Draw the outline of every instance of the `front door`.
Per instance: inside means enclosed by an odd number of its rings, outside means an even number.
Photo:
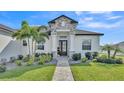
[[[67,54],[67,40],[59,40],[59,41],[58,54],[61,56],[66,56]]]

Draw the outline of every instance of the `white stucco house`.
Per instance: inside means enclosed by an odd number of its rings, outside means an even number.
[[[48,28],[47,32],[49,33],[49,39],[47,39],[45,43],[37,44],[37,52],[40,53],[52,53],[54,58],[55,58],[58,56],[68,56],[70,59],[72,56],[72,54],[77,53],[81,53],[82,57],[86,52],[99,52],[100,46],[100,36],[104,35],[102,33],[98,33],[89,31],[81,30],[76,29],[78,22],[73,19],[70,18],[64,15],[62,15],[48,22],[48,24],[47,28]],[[17,40],[12,38],[11,36],[12,34],[15,30],[9,27],[2,25],[0,25],[0,59],[4,59],[4,58],[8,60],[11,58],[9,57],[16,57],[19,55],[27,55],[28,50],[27,48],[26,41],[17,41]]]

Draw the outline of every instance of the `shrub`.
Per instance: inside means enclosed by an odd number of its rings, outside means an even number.
[[[88,60],[85,56],[84,58],[81,59],[81,62],[84,63]]]
[[[28,66],[32,65],[34,61],[34,57],[32,57],[28,60],[27,65]]]
[[[18,60],[22,60],[23,59],[23,55],[18,55]]]
[[[46,54],[46,62],[50,62],[52,59],[51,55],[50,54]]]
[[[92,56],[91,53],[92,52],[86,52],[85,55],[86,59],[87,57],[89,61],[90,60]]]
[[[41,53],[40,56],[45,55],[47,54],[45,53]]]
[[[97,62],[105,63],[110,64],[123,64],[123,60],[119,58],[118,59],[106,58],[97,58]]]
[[[6,71],[6,67],[4,65],[0,65],[0,73],[5,72]]]
[[[41,65],[45,63],[46,61],[46,57],[47,56],[44,55],[40,56],[40,59],[39,64],[41,64]]]
[[[122,58],[118,58],[117,60],[116,58],[116,63],[119,64],[123,64],[123,59]]]
[[[109,58],[110,59],[105,59],[104,58],[103,63],[112,64],[116,64],[116,60]]]
[[[76,61],[81,59],[81,54],[80,53],[76,53],[72,55],[72,59]]]
[[[16,59],[15,57],[10,57],[10,62],[13,63],[17,60]]]
[[[51,54],[51,61],[53,58],[53,54],[51,52],[50,56]]]
[[[40,59],[40,57],[35,57],[34,60],[36,62],[38,62]]]
[[[27,54],[27,56],[23,58],[24,63],[25,62],[28,62],[29,60],[29,56]]]
[[[92,62],[97,62],[97,59],[93,59]]]
[[[16,60],[15,62],[17,66],[21,66],[22,65],[21,60]]]
[[[39,57],[40,55],[40,53],[35,53],[35,57]]]
[[[94,60],[97,56],[98,58],[98,52],[93,52],[92,54]]]

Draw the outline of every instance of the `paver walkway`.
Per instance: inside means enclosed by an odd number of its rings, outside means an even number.
[[[54,71],[53,81],[73,81],[74,80],[72,74],[68,61],[68,58],[66,57],[58,57],[57,60],[58,60],[55,72]]]

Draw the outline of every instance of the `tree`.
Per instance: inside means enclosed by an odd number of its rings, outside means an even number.
[[[12,36],[17,38],[16,39],[20,40],[27,39],[28,43],[29,56],[30,58],[31,53],[34,54],[35,54],[36,48],[36,43],[38,43],[45,42],[47,37],[48,40],[49,38],[49,37],[47,33],[46,33],[47,28],[48,27],[44,26],[36,27],[38,26],[30,27],[27,21],[22,21],[21,27],[22,28],[14,33],[13,34]],[[31,41],[32,49],[29,48],[31,48],[30,45],[30,39]],[[45,32],[43,32],[44,30]],[[31,50],[33,51],[30,51]]]
[[[37,27],[31,27],[31,32],[32,44],[31,42],[32,46],[32,55],[34,52],[34,47],[35,39],[37,38],[38,34],[38,32]]]
[[[38,43],[45,42],[47,37],[48,40],[49,38],[49,37],[47,33],[46,34],[47,27],[43,26],[38,27],[34,26],[36,27],[31,27],[31,32],[32,42],[32,54],[33,52],[35,55],[36,49],[36,43]],[[34,49],[33,48],[33,44],[35,44],[34,47]],[[44,31],[46,32],[43,32]],[[34,52],[33,51],[34,50]]]
[[[30,27],[27,21],[22,21],[21,28],[21,29],[17,31],[14,33],[13,33],[12,37],[17,37],[15,38],[21,40],[24,39],[28,39],[28,44],[29,56],[30,58],[30,44],[29,40],[31,36]]]
[[[114,52],[112,58],[115,58],[116,54],[120,52],[122,52],[122,51],[117,44],[114,48]]]
[[[103,46],[102,49],[103,50],[107,51],[108,57],[109,59],[111,54],[111,50],[113,50],[114,49],[112,45],[106,44],[108,45]]]
[[[21,30],[18,30],[12,34],[12,37],[17,39],[18,40],[22,40],[23,39],[21,35]]]

